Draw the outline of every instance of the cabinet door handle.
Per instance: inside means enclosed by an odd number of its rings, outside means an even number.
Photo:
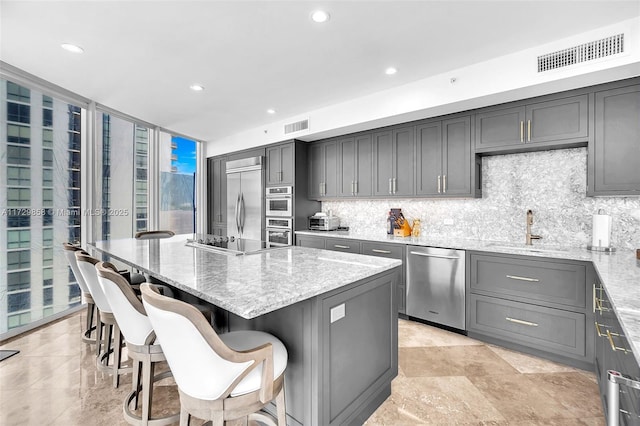
[[[392,178],[393,188],[393,193],[394,195],[397,191],[396,178]]]
[[[520,142],[524,142],[524,123],[521,119],[520,124]]]
[[[347,249],[351,248],[350,247],[350,246],[335,244],[334,243],[334,248]]]
[[[539,282],[539,279],[526,277],[516,276],[510,275],[506,275],[506,277],[511,279],[529,282]]]
[[[596,284],[593,284],[593,288],[592,303],[592,308],[594,314],[596,311]],[[597,327],[597,322],[596,325]]]
[[[615,351],[620,351],[626,353],[624,354],[628,353],[628,350],[624,348],[616,346],[613,340],[613,336],[625,337],[617,333],[611,333],[608,329],[606,332],[612,351],[617,352]]]
[[[322,183],[319,183],[319,195],[322,195]]]
[[[391,254],[391,251],[387,250],[375,249],[370,250],[375,253],[387,254]]]
[[[393,194],[392,189],[392,178],[389,178],[389,194]]]
[[[354,194],[355,196],[358,192],[358,181],[355,181],[354,184],[354,189],[355,187]]]
[[[530,326],[534,327],[538,327],[539,324],[532,322],[506,317],[505,319],[510,322],[516,323],[522,325]]]
[[[441,177],[442,176],[438,175],[437,180],[437,192],[440,193],[441,193]]]
[[[446,193],[446,175],[443,175],[443,193]]]
[[[530,142],[531,140],[531,120],[528,120],[527,129],[527,135],[528,133],[527,141]]]

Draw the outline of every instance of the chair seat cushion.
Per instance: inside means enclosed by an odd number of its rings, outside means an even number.
[[[243,331],[245,330],[226,333],[219,335],[220,339],[229,347],[237,351],[243,351],[253,349],[267,343],[271,343],[273,347],[274,369],[274,379],[280,376],[286,368],[288,356],[286,348],[281,341],[272,335],[261,331]],[[238,396],[258,390],[261,384],[262,364],[251,371],[236,387],[231,394],[232,397]]]

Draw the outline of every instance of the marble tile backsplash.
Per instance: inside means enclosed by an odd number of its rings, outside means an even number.
[[[640,248],[640,197],[586,197],[587,148],[576,148],[531,153],[491,156],[482,158],[483,196],[479,199],[415,199],[326,201],[321,204],[324,212],[330,211],[341,219],[341,224],[355,231],[362,232],[376,228],[386,229],[386,221],[390,208],[401,208],[405,217],[411,220],[418,218],[422,220],[422,233],[429,236],[489,240],[513,243],[525,243],[526,210],[531,209],[535,213],[532,233],[543,236],[542,240],[534,241],[535,245],[583,247],[591,243],[592,215],[602,209],[612,217],[611,245],[615,247],[631,249]]]

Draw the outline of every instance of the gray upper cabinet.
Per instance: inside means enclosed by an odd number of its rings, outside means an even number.
[[[372,182],[373,148],[371,134],[365,134],[338,141],[339,174],[338,196],[343,197],[368,197],[372,195]]]
[[[373,134],[374,170],[374,195],[379,196],[409,196],[414,194],[414,167],[415,145],[415,135],[414,126],[398,128]]]
[[[270,147],[266,149],[267,165],[267,179],[266,184],[270,186],[279,185],[293,185],[294,181],[294,142],[290,142],[285,144]]]
[[[578,96],[564,97],[553,96],[542,98],[537,102],[530,100],[488,109],[476,114],[476,136],[475,145],[476,151],[480,153],[503,152],[514,152],[531,150],[584,145],[588,142],[589,131],[588,120],[588,94],[576,95]]]
[[[309,168],[309,198],[316,199],[328,197],[336,197],[338,190],[338,145],[336,140],[325,142],[312,144],[310,149],[308,162]]]
[[[416,194],[437,197],[445,197],[474,196],[472,173],[474,167],[471,138],[471,116],[467,116],[447,120],[429,122],[416,127],[416,157],[417,161],[416,178]]]
[[[515,107],[493,110],[476,114],[476,149],[480,149],[505,146],[524,144],[524,130],[525,110],[524,106],[517,106]]]
[[[602,91],[595,93],[595,132],[593,144],[589,148],[588,185],[588,195],[594,196],[601,195],[640,195],[640,85],[634,85]]]
[[[209,209],[208,218],[209,232],[212,233],[214,228],[226,227],[226,156],[219,156],[208,159],[207,170],[208,204]]]

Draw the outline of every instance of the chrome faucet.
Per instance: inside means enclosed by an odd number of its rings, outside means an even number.
[[[531,234],[531,226],[533,223],[533,213],[531,209],[527,210],[526,229],[526,245],[532,245],[532,240],[536,239],[542,239],[542,236],[538,235]]]

